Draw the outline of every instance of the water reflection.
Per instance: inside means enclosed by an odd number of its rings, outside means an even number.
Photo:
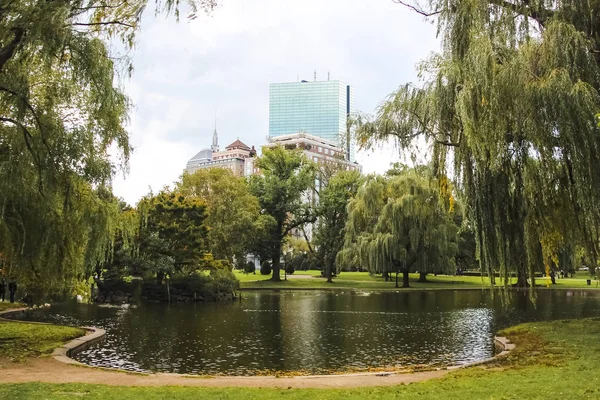
[[[107,340],[77,355],[77,359],[88,364],[139,371],[157,371],[202,374],[253,374],[268,371],[299,371],[314,373],[383,367],[409,367],[422,364],[444,365],[464,363],[492,356],[494,350],[493,335],[499,328],[523,321],[600,315],[600,298],[594,293],[575,291],[540,291],[534,305],[526,294],[511,292],[507,302],[485,291],[428,291],[422,292],[385,292],[339,293],[317,292],[244,293],[242,301],[224,304],[168,305],[147,305],[134,308],[115,308],[68,304],[29,313],[25,318],[71,325],[95,325],[107,330]]]

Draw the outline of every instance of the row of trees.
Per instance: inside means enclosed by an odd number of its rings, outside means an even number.
[[[434,176],[442,177],[451,171],[459,189],[464,195],[468,224],[474,227],[478,261],[491,277],[499,270],[507,286],[511,272],[518,275],[517,285],[523,287],[535,282],[534,271],[548,271],[562,260],[571,260],[582,248],[593,266],[597,266],[600,237],[600,131],[596,115],[600,109],[600,2],[596,0],[539,1],[521,0],[463,0],[457,1],[437,0],[423,1],[396,1],[423,15],[436,20],[443,45],[442,50],[420,65],[423,82],[403,85],[385,101],[374,116],[360,116],[356,122],[358,141],[363,149],[393,138],[404,152],[410,152],[425,139],[430,146]]]
[[[408,286],[408,273],[418,271],[424,280],[427,273],[445,273],[454,271],[459,250],[459,234],[462,219],[455,211],[456,203],[448,180],[431,182],[429,169],[424,167],[410,169],[399,165],[385,176],[361,176],[359,172],[332,168],[322,168],[311,162],[299,151],[276,147],[265,151],[257,163],[262,173],[247,180],[223,169],[207,169],[184,175],[174,188],[146,196],[135,209],[123,208],[122,215],[129,230],[124,230],[111,261],[99,267],[98,273],[106,269],[107,276],[156,276],[159,283],[166,277],[192,274],[200,271],[235,266],[245,270],[247,254],[252,253],[259,256],[266,272],[271,271],[273,280],[280,280],[280,262],[284,256],[287,266],[320,268],[329,282],[339,270],[359,267],[388,278],[393,273],[404,273],[404,285]],[[299,239],[290,233],[304,232],[308,224],[313,230],[312,240]],[[463,247],[463,253],[468,254],[470,249]]]

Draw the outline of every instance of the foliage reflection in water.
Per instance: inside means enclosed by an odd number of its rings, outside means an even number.
[[[154,371],[199,374],[252,375],[273,371],[280,373],[307,373],[316,374],[385,368],[411,368],[424,365],[434,366],[466,363],[492,356],[494,351],[493,336],[499,328],[523,321],[600,315],[600,297],[590,292],[574,291],[539,291],[535,307],[526,296],[514,293],[508,306],[503,306],[498,295],[493,299],[488,291],[464,291],[451,291],[346,293],[320,292],[262,292],[244,293],[240,301],[225,304],[165,305],[143,305],[136,307],[108,307],[68,304],[28,313],[26,319],[81,326],[90,325],[107,329],[106,340],[78,354],[75,358],[87,364],[138,371]]]

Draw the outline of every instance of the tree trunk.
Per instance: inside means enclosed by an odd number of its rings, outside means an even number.
[[[389,275],[390,274],[386,271],[384,272],[383,273],[383,277],[386,283],[387,282],[390,280]]]
[[[418,282],[422,283],[426,283],[428,282],[426,277],[427,275],[427,273],[420,272]]]
[[[399,278],[399,274],[398,270],[396,270],[395,279],[395,288],[399,288],[399,281],[398,276]]]
[[[410,287],[409,282],[409,272],[407,271],[403,271],[403,288],[408,288]]]
[[[281,254],[282,240],[280,240],[279,243],[274,250],[275,250],[272,259],[272,276],[270,280],[276,282],[281,282],[280,271],[280,262]]]
[[[328,283],[333,283],[332,277],[333,275],[333,261],[328,259],[326,262],[325,269],[325,273],[327,280]]]
[[[281,282],[280,271],[280,261],[282,253],[282,247],[284,239],[283,226],[284,221],[278,221],[277,224],[276,234],[277,236],[277,244],[274,246],[272,256],[272,277],[269,279],[274,282]]]
[[[167,279],[166,282],[167,290],[168,304],[170,304],[170,288],[169,279]]]
[[[158,285],[162,285],[164,277],[164,272],[157,272],[156,279],[157,279],[157,283]]]
[[[332,272],[331,267],[328,267],[327,270],[326,275],[327,279],[327,283],[333,283],[332,276]]]
[[[518,288],[526,288],[530,286],[528,282],[527,281],[526,273],[523,269],[518,267],[517,270],[517,280],[516,284],[512,285]]]
[[[272,276],[269,280],[276,282],[281,282],[280,271],[280,258],[279,256],[277,257],[273,257],[272,260]]]

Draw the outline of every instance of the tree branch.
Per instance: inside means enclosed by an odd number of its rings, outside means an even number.
[[[419,14],[424,16],[426,17],[430,17],[441,13],[441,11],[440,10],[432,11],[428,12],[421,9],[405,2],[400,0],[393,0],[395,3],[400,4],[411,9]]]
[[[96,6],[80,7],[75,7],[72,9],[77,10],[82,10],[87,11],[92,9],[109,8],[113,9],[116,8],[120,7],[126,4],[128,0],[125,0],[120,3],[116,5],[114,5],[104,4]]]
[[[522,16],[531,18],[540,24],[540,26],[544,27],[548,19],[552,17],[554,13],[553,11],[545,9],[540,11],[541,10],[532,10],[529,4],[529,0],[524,2],[528,5],[526,6],[521,6],[515,3],[505,0],[488,0],[490,4],[493,4],[498,6],[512,11]]]
[[[38,169],[39,177],[39,188],[40,194],[43,194],[42,179],[42,172],[41,163],[38,156],[34,151],[31,145],[30,139],[33,139],[33,137],[29,131],[25,126],[25,125],[13,119],[5,117],[0,117],[0,121],[11,123],[20,128],[21,128],[26,146],[33,158],[34,163]]]
[[[460,147],[460,141],[458,142],[452,142],[439,140],[435,140],[435,142],[442,145],[456,147]]]
[[[309,250],[312,253],[310,254],[315,254],[315,253],[311,245],[307,235],[305,231],[304,226],[301,227],[303,235],[308,246]]]
[[[301,218],[301,219],[294,221],[289,225],[287,227],[284,231],[283,235],[284,237],[293,229],[301,225],[308,223],[314,222],[316,221],[316,217],[311,215],[306,215]]]
[[[22,95],[9,88],[4,87],[0,85],[0,91],[2,91],[11,94],[16,97],[20,98],[25,104],[26,106],[31,112],[35,120],[38,127],[41,127],[41,123],[34,109],[25,96]]]
[[[25,104],[28,109],[32,114],[38,128],[42,142],[46,148],[49,154],[52,158],[52,152],[44,136],[43,131],[42,124],[35,110],[28,100],[25,96],[20,94],[9,88],[4,87],[0,85],[0,91],[2,91],[10,94],[21,99]]]
[[[115,25],[119,25],[135,29],[136,27],[133,25],[118,21],[114,20],[116,21],[109,21],[99,22],[91,23],[93,22],[88,23],[84,23],[76,22],[72,23],[72,25],[77,26],[94,26]]]
[[[1,71],[5,63],[13,56],[17,49],[17,48],[23,39],[25,35],[25,30],[22,28],[13,28],[12,30],[15,36],[11,42],[0,50],[0,71]]]
[[[422,127],[422,129],[428,132],[433,138],[436,143],[448,146],[456,147],[460,147],[460,139],[458,142],[454,142],[439,140],[434,137],[438,135],[431,129],[427,127],[423,120],[419,116],[416,111],[411,110],[407,108],[406,111],[412,115],[418,122]],[[408,137],[411,139],[421,134],[419,132]],[[407,137],[403,137],[406,139]]]
[[[107,9],[116,9],[126,4],[127,0],[124,1],[116,5],[102,4],[102,5],[83,7],[73,7],[71,12],[69,16],[72,18],[86,13],[90,11],[90,10]]]

